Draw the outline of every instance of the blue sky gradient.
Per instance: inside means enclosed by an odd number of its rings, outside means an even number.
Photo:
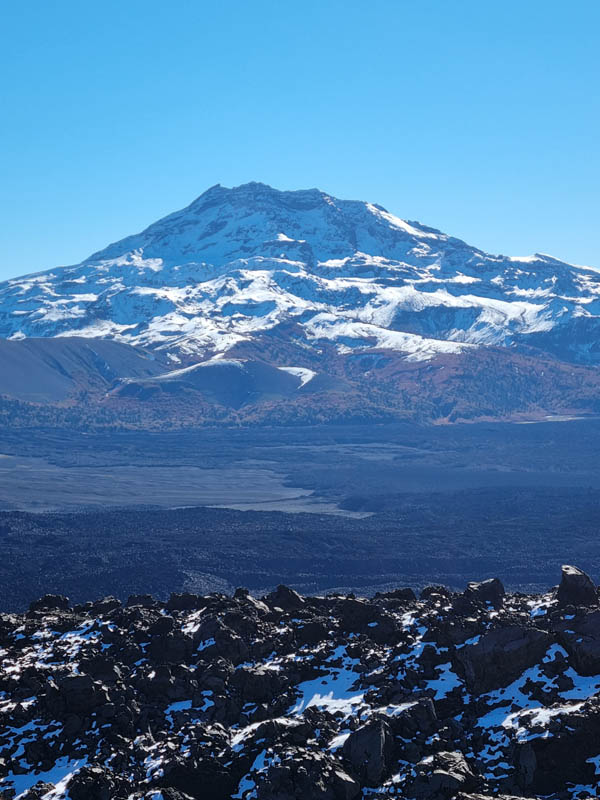
[[[183,2],[103,0],[99,3],[29,1],[4,5],[0,39],[0,214],[3,221],[0,279],[73,262],[187,204],[212,184],[237,185],[254,179],[287,189],[317,187],[339,197],[375,201],[402,217],[438,227],[488,251],[516,255],[544,251],[576,263],[600,266],[599,218],[600,64],[597,43],[599,2],[432,0],[346,0]]]

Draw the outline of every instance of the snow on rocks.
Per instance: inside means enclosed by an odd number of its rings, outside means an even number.
[[[587,597],[584,604],[562,605],[553,593],[535,597],[505,592],[499,580],[471,583],[462,594],[431,585],[418,598],[407,588],[364,598],[349,596],[304,597],[282,585],[261,600],[240,589],[233,596],[178,594],[163,602],[145,595],[133,597],[124,605],[112,598],[71,607],[66,597],[44,597],[26,613],[0,615],[0,798],[27,800],[229,800],[362,800],[375,797],[472,800],[515,797],[580,798],[595,796],[600,746],[600,608]]]
[[[562,575],[560,584],[558,588],[557,596],[558,602],[562,605],[596,605],[598,600],[597,591],[596,587],[590,577],[584,572],[575,566],[565,565],[562,568]]]

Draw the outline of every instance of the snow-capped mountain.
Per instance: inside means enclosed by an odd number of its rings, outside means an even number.
[[[186,208],[157,221],[144,231],[108,246],[76,266],[57,268],[0,283],[0,336],[10,339],[69,336],[107,338],[159,351],[175,368],[225,355],[241,343],[256,342],[278,330],[284,330],[296,353],[295,363],[280,366],[309,369],[324,346],[343,354],[385,349],[413,361],[427,360],[444,353],[456,354],[482,346],[533,346],[566,360],[590,364],[600,359],[600,272],[573,266],[541,254],[522,258],[489,255],[435,229],[402,220],[373,203],[339,200],[319,190],[279,191],[258,182],[234,188],[212,187]]]

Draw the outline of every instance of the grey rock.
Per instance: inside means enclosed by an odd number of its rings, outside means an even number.
[[[574,566],[567,565],[563,565],[561,581],[557,593],[557,598],[560,606],[575,605],[581,605],[588,606],[597,605],[598,601],[596,586],[588,575],[580,569]]]

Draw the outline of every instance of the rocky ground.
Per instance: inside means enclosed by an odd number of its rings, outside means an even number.
[[[259,601],[241,588],[234,596],[175,594],[165,604],[147,596],[131,597],[125,606],[113,598],[72,606],[66,598],[46,595],[24,614],[0,614],[0,798],[29,800],[226,800],[354,800],[379,797],[472,800],[518,797],[596,798],[600,782],[600,610],[598,593],[590,578],[575,567],[564,567],[560,586],[544,595],[507,594],[497,579],[471,584],[460,594],[435,585],[416,595],[407,588],[365,599],[348,596],[302,597],[284,586]]]

